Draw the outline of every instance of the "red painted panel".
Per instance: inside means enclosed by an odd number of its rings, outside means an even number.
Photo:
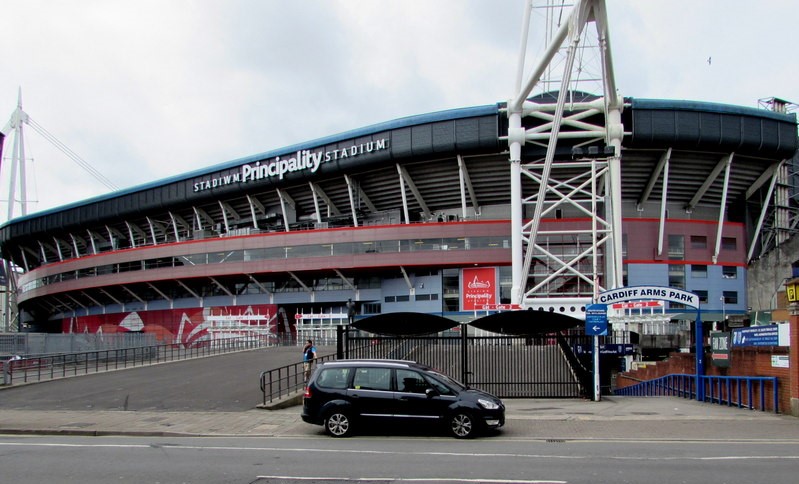
[[[497,305],[497,273],[496,268],[490,268],[473,268],[463,269],[462,274],[462,286],[461,290],[462,298],[462,306],[464,311],[481,310],[487,305]]]
[[[154,333],[159,343],[178,344],[190,347],[204,342],[236,337],[260,337],[279,336],[296,333],[295,321],[283,311],[279,313],[277,305],[263,303],[263,305],[229,306],[141,311],[75,317],[62,320],[62,333],[108,333],[133,332]]]

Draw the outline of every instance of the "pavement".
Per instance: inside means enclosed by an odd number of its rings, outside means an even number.
[[[263,396],[258,386],[260,368],[277,368],[297,360],[300,349],[295,347],[276,347],[119,370],[36,383],[0,387],[0,435],[162,436],[322,437],[323,427],[304,423],[300,417],[301,395],[266,405],[260,405]],[[613,439],[710,441],[714,440],[799,442],[799,419],[791,416],[698,402],[677,397],[644,397],[604,396],[597,402],[579,399],[506,399],[506,424],[499,433],[501,438],[518,439],[572,440],[581,439],[602,440]]]
[[[676,397],[632,397],[610,396],[596,402],[577,399],[506,399],[506,426],[498,433],[503,437],[515,439],[576,440],[604,440],[623,439],[679,441],[684,440],[696,441],[729,440],[755,442],[759,441],[799,443],[799,419],[789,416],[698,402]],[[275,406],[241,411],[133,411],[111,410],[36,410],[0,409],[0,434],[110,436],[169,436],[310,437],[324,434],[321,427],[304,423],[300,417],[301,406]]]

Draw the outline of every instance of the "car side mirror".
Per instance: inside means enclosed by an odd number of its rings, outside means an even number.
[[[432,388],[433,387],[428,387],[425,391],[425,393],[428,398],[439,395],[439,394],[436,389]]]

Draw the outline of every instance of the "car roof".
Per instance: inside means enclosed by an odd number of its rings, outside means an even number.
[[[337,366],[369,366],[417,368],[418,369],[431,369],[427,366],[410,360],[386,359],[341,359],[322,363],[322,366],[328,367]]]

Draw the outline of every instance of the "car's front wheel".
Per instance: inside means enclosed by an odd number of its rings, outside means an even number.
[[[476,426],[477,424],[471,413],[463,411],[458,411],[450,416],[448,420],[448,431],[456,438],[464,439],[474,437],[477,430]]]
[[[346,437],[352,434],[352,420],[349,414],[343,411],[335,410],[327,415],[324,421],[325,432],[334,437]]]

